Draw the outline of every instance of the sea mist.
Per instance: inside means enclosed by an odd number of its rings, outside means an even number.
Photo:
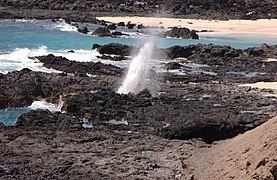
[[[118,90],[118,93],[121,93],[126,94],[130,92],[131,93],[135,93],[135,94],[142,90],[143,89],[148,87],[144,86],[146,85],[146,80],[147,80],[150,67],[149,63],[151,60],[152,55],[154,47],[153,42],[149,41],[144,44],[144,45],[140,47],[138,54],[133,58],[129,66],[128,71],[124,80],[123,83]]]

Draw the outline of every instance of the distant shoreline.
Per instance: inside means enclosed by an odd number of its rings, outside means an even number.
[[[264,34],[277,35],[276,28],[277,30],[277,19],[273,19],[243,20],[231,20],[227,21],[217,20],[209,20],[193,19],[171,18],[144,17],[133,16],[131,17],[127,16],[123,17],[111,17],[107,16],[105,17],[96,17],[97,19],[111,22],[115,23],[122,22],[128,23],[126,22],[131,21],[132,23],[141,24],[148,26],[152,26],[175,27],[173,26],[181,27],[185,27],[196,30],[205,30],[217,32],[238,33],[257,33]]]

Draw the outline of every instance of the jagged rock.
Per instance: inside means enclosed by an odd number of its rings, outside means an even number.
[[[117,31],[116,31],[112,33],[112,35],[117,36],[127,35],[127,34]]]
[[[68,53],[75,53],[75,51],[73,50],[69,50]]]
[[[117,28],[116,24],[112,23],[113,24],[109,24],[107,27],[107,29],[115,30]]]
[[[97,56],[97,58],[104,59],[113,60],[114,61],[118,61],[127,60],[127,58],[125,56],[119,55],[114,56],[106,55],[103,54],[102,56]]]
[[[191,47],[189,46],[187,47],[177,46],[173,46],[171,47],[166,50],[167,52],[167,56],[172,59],[180,57],[187,58],[193,54],[194,53],[193,50],[195,50]]]
[[[100,27],[96,29],[92,34],[92,35],[96,35],[102,37],[108,36],[112,36],[111,32],[109,31],[110,30],[104,27]]]
[[[129,22],[126,24],[126,27],[129,29],[133,29],[136,25],[136,24]]]
[[[87,27],[88,26],[83,26],[82,28],[78,28],[77,31],[81,33],[87,34],[89,31]]]
[[[91,50],[92,50],[96,49],[102,46],[100,45],[95,43],[94,45],[93,43]]]
[[[180,69],[184,66],[176,62],[170,62],[166,64],[166,66],[165,64],[163,68],[167,70],[169,70]]]
[[[181,28],[173,27],[172,30],[170,30],[164,33],[163,36],[166,37],[178,38],[193,39],[199,39],[198,33],[197,35],[195,31],[192,31],[187,28]]]
[[[125,25],[125,23],[124,22],[121,22],[117,23],[117,26],[121,26],[124,27]]]
[[[61,56],[57,57],[51,54],[49,55],[36,57],[38,60],[42,62],[44,67],[51,68],[68,73],[79,74],[85,74],[87,73],[97,75],[120,75],[121,73],[121,69],[115,66],[109,64],[109,65],[104,64],[100,62],[95,63],[93,62],[81,62],[71,61]]]
[[[137,29],[145,29],[146,27],[142,24],[138,24],[137,27]]]
[[[67,114],[57,113],[51,113],[50,111],[46,110],[33,110],[20,116],[14,126],[16,127],[23,128],[26,130],[31,129],[29,130],[36,129],[44,129],[44,131],[58,131],[56,130],[63,131],[72,131],[81,130],[82,128],[82,124],[78,118],[66,115]]]
[[[133,46],[124,45],[116,43],[111,43],[109,44],[98,47],[97,46],[97,50],[98,50],[100,54],[111,54],[118,55],[127,56],[131,55],[132,50],[137,48],[131,47]]]

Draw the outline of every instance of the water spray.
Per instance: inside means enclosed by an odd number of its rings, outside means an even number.
[[[147,42],[139,49],[139,53],[133,58],[129,66],[129,68],[125,78],[122,85],[118,90],[118,93],[121,93],[126,94],[130,92],[135,94],[145,88],[145,82],[148,76],[149,70],[150,69],[149,62],[151,59],[154,47],[153,43],[154,42],[151,41]]]

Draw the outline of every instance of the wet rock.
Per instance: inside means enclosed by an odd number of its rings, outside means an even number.
[[[109,31],[110,30],[104,27],[100,27],[98,28],[91,34],[94,35],[102,37],[108,36],[112,36],[111,32]]]
[[[129,29],[133,29],[136,25],[136,24],[129,22],[126,24],[126,27]]]
[[[124,27],[125,25],[125,23],[124,22],[121,22],[117,23],[117,26],[121,26]]]
[[[87,73],[97,75],[120,75],[121,73],[121,69],[115,66],[109,64],[109,65],[104,64],[100,62],[95,62],[97,63],[91,62],[81,62],[71,61],[63,57],[59,56],[57,57],[51,54],[49,54],[51,55],[35,57],[42,62],[44,67],[51,68],[68,73],[79,74],[85,74]]]
[[[114,61],[119,61],[126,60],[128,59],[124,56],[120,55],[114,56],[107,55],[103,55],[101,56],[97,56],[97,58],[104,59],[106,59]]]
[[[82,28],[78,28],[77,31],[84,34],[87,34],[89,31],[87,27],[88,26],[83,26]]]
[[[170,62],[166,64],[166,66],[165,64],[163,68],[167,70],[169,70],[180,69],[184,66],[176,62]]]
[[[72,96],[67,98],[65,103],[66,111],[71,114],[76,115],[80,117],[85,117],[95,122],[99,122],[108,121],[113,119],[118,120],[122,120],[122,118],[127,119],[131,118],[132,114],[133,108],[152,106],[150,101],[151,93],[147,92],[142,93],[136,96],[130,95],[123,95],[113,92],[109,90],[100,90],[95,93],[83,93],[76,96]],[[146,97],[145,94],[149,94]]]
[[[1,101],[0,108],[3,109],[9,107],[19,107],[30,106],[33,101],[38,97],[45,97],[45,94],[41,85],[39,82],[43,77],[36,76],[35,74],[32,74],[30,69],[22,69],[21,71],[17,71],[13,73],[11,73],[11,72],[6,75],[1,77],[0,84],[0,89],[1,93],[0,98],[0,103]]]
[[[73,50],[69,50],[68,53],[75,53],[75,51]]]
[[[94,43],[96,44],[93,44],[91,49],[93,50],[98,48],[102,46],[101,45]]]
[[[197,35],[195,31],[192,31],[187,28],[183,28],[173,27],[172,30],[170,30],[164,33],[163,36],[166,37],[178,38],[191,39],[199,39],[198,33]]]
[[[137,29],[145,29],[146,27],[142,24],[138,24],[137,27]]]
[[[30,129],[43,129],[45,132],[46,130],[53,131],[61,130],[64,131],[77,131],[82,129],[82,124],[80,120],[78,118],[69,116],[65,114],[59,113],[51,113],[50,111],[44,110],[33,110],[20,116],[14,126],[20,128],[22,128],[26,130]]]
[[[117,28],[116,24],[112,23],[113,24],[109,24],[107,27],[107,29],[114,30]]]
[[[34,100],[39,100],[46,99],[48,102],[58,104],[61,95],[65,94],[78,93],[84,91],[90,91],[94,88],[101,88],[119,86],[115,83],[119,81],[119,77],[111,75],[113,70],[115,72],[121,68],[116,68],[112,70],[115,67],[111,66],[97,63],[93,67],[97,69],[95,72],[97,75],[92,78],[88,76],[87,72],[84,71],[77,73],[77,71],[75,76],[64,73],[55,73],[35,72],[28,69],[24,69],[20,71],[11,72],[5,75],[0,76],[0,108],[3,109],[8,108],[23,107],[30,106]],[[80,68],[85,67],[89,68],[87,66],[77,67],[79,66],[73,66]],[[56,63],[54,66],[58,66]]]
[[[124,45],[116,43],[109,43],[111,44],[104,45],[97,48],[97,50],[98,50],[100,54],[111,54],[118,55],[127,56],[131,55],[132,50],[137,48],[131,47],[133,46]]]
[[[187,47],[177,46],[173,46],[171,47],[166,50],[167,52],[167,56],[171,59],[178,58],[180,57],[187,58],[193,54],[194,52],[193,53],[194,48],[189,46]]]
[[[125,35],[126,37],[127,34],[117,31],[113,32],[112,35],[116,36],[120,36]]]

